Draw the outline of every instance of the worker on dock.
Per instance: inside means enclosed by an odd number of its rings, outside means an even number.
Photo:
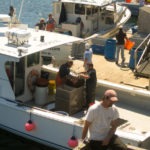
[[[127,40],[127,38],[126,34],[123,30],[123,27],[121,26],[119,27],[119,31],[116,35],[116,39],[117,41],[116,50],[115,59],[117,66],[119,61],[119,55],[121,50],[121,56],[122,60],[121,65],[124,66],[125,60],[124,52],[124,48],[125,40]]]

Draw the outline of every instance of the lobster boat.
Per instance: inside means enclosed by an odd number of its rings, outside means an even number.
[[[81,37],[85,39],[90,38],[101,35],[105,36],[109,36],[115,33],[119,26],[124,25],[129,19],[131,15],[131,13],[129,9],[124,6],[118,5],[115,0],[105,0],[97,1],[99,0],[94,1],[88,0],[81,0],[83,1],[77,0],[61,0],[59,1],[54,1],[53,4],[53,16],[55,19],[57,25],[54,31],[75,36],[77,37]]]

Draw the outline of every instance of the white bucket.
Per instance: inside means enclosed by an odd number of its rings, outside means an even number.
[[[42,87],[36,86],[35,95],[35,104],[39,105],[43,105],[47,103],[48,89],[47,85],[46,87]]]

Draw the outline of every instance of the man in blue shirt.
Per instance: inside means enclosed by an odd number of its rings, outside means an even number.
[[[89,44],[87,42],[85,46],[84,59],[84,64],[83,65],[85,69],[86,72],[88,68],[88,64],[91,63],[92,63],[92,57],[93,53],[92,49],[91,49]]]

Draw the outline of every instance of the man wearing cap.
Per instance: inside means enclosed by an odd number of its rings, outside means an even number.
[[[123,30],[123,28],[121,25],[119,28],[119,31],[116,35],[117,44],[116,49],[115,59],[117,66],[118,64],[119,58],[119,54],[121,50],[121,56],[122,60],[121,65],[124,66],[125,59],[124,54],[124,47],[125,41],[127,38],[126,34]]]
[[[92,63],[92,58],[93,52],[91,47],[90,49],[90,46],[87,42],[85,45],[85,50],[83,60],[84,58],[84,62],[83,66],[85,69],[86,72],[88,68],[87,64],[89,63]]]
[[[82,133],[82,137],[83,141],[86,137],[89,129],[89,137],[90,146],[91,150],[106,150],[109,148],[113,150],[127,150],[127,146],[123,143],[117,135],[115,135],[116,128],[118,127],[119,123],[119,115],[118,110],[114,104],[114,103],[118,101],[117,94],[114,90],[110,89],[108,90],[106,90],[102,99],[103,100],[97,103],[96,103],[90,107],[86,115],[85,120],[85,121]]]
[[[45,20],[44,18],[41,18],[39,23],[36,24],[37,27],[38,25],[39,30],[45,30],[46,25]]]

